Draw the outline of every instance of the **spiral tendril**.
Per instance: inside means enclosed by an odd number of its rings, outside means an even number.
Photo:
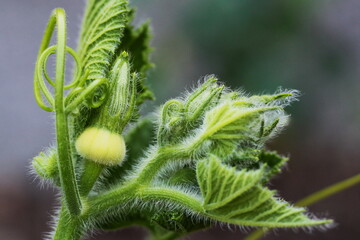
[[[51,86],[55,87],[55,83],[50,77],[47,71],[46,66],[50,56],[56,53],[57,44],[49,47],[43,51],[38,60],[36,64],[35,71],[36,76],[35,81],[35,97],[37,102],[41,108],[47,111],[54,111],[54,98],[52,94],[49,90],[45,83],[45,79]],[[79,81],[80,77],[80,70],[79,72],[80,64],[79,59],[75,51],[69,47],[66,47],[66,51],[74,58],[76,64],[75,71],[75,80],[71,83],[65,86],[64,85],[64,89],[68,89],[73,87],[77,85]],[[42,94],[46,99],[50,106],[46,105],[43,99]]]
[[[79,58],[76,52],[71,47],[66,47],[66,52],[70,54],[75,60],[75,79],[69,84],[64,86],[64,89],[68,89],[73,88],[64,99],[65,113],[76,113],[76,108],[83,103],[92,108],[96,108],[102,105],[106,98],[107,94],[107,79],[99,79],[92,81],[88,84],[85,84],[88,79],[89,71],[85,71],[85,75],[81,76],[81,71],[79,70],[81,66]],[[36,76],[35,81],[35,97],[39,106],[46,111],[55,111],[55,105],[54,97],[48,88],[46,82],[55,88],[55,83],[49,75],[46,67],[50,56],[57,53],[56,52],[57,45],[54,45],[44,50],[37,61],[35,71]],[[45,103],[43,98],[44,96],[49,105]]]
[[[162,120],[162,124],[165,124],[168,120],[169,116],[171,116],[170,112],[173,111],[181,111],[181,110],[183,107],[183,103],[181,101],[173,99],[165,103],[165,105],[163,107]]]
[[[108,83],[107,79],[103,78],[91,82],[89,85],[84,88],[82,87],[76,88],[69,93],[65,100],[66,105],[65,112],[66,113],[70,113],[74,111],[81,103],[84,103],[84,99],[86,105],[91,108],[95,108],[99,107],[103,103],[106,98],[107,94],[107,89]]]

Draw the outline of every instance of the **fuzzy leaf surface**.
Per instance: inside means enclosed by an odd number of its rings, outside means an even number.
[[[197,176],[201,191],[204,198],[203,206],[207,214],[211,217],[219,221],[233,224],[249,226],[276,227],[298,227],[311,226],[323,224],[331,222],[327,220],[315,220],[311,219],[304,214],[305,209],[292,207],[286,202],[278,199],[273,195],[276,193],[261,185],[261,180],[264,173],[264,168],[256,170],[246,170],[238,171],[234,168],[230,168],[222,164],[217,157],[213,156],[208,160],[200,161],[197,166]]]
[[[83,23],[82,31],[79,44],[79,55],[83,74],[85,70],[89,71],[88,79],[93,79],[106,78],[113,58],[113,56],[121,41],[124,29],[129,17],[128,1],[124,0],[98,0],[100,1],[91,0],[88,4]]]
[[[230,102],[226,102],[209,111],[205,116],[204,123],[204,132],[201,138],[207,139],[212,141],[211,152],[216,155],[223,158],[228,156],[234,152],[241,142],[255,142],[257,137],[254,133],[257,133],[259,128],[260,116],[264,115],[268,112],[274,111],[278,107],[265,107],[253,108],[238,106],[238,103]]]

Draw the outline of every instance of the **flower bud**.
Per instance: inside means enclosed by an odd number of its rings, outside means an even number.
[[[32,163],[33,168],[35,171],[41,178],[46,179],[53,180],[55,183],[59,182],[58,168],[57,163],[57,153],[55,149],[54,148],[50,148],[44,152],[40,152],[39,156],[34,157]]]
[[[92,125],[100,128],[104,128],[109,130],[112,132],[121,134],[124,128],[134,115],[134,111],[136,103],[136,82],[137,78],[136,74],[130,74],[130,67],[128,54],[124,51],[118,58],[111,69],[109,79],[110,85],[108,98],[105,104],[101,107],[99,115]]]
[[[158,140],[159,145],[163,145],[171,143],[173,144],[182,140],[193,130],[200,125],[204,115],[207,110],[219,103],[224,86],[217,83],[217,79],[213,76],[210,77],[206,78],[204,83],[198,86],[194,91],[190,93],[183,99],[175,99],[167,101],[161,108],[161,122],[159,123]]]
[[[217,80],[214,76],[210,76],[207,80],[192,93],[188,96],[186,100],[185,113],[188,121],[195,121],[201,118],[205,111],[211,107],[211,106],[216,105],[224,89],[224,85],[218,85]]]
[[[126,152],[126,148],[125,143],[123,138],[120,134],[112,132],[108,130],[95,127],[88,127],[78,138],[75,144],[77,152],[83,157],[87,159],[103,165],[107,165],[111,166],[116,165],[122,161],[125,157]]]
[[[115,61],[110,71],[109,78],[109,86],[108,97],[106,101],[101,107],[98,114],[93,120],[89,127],[78,137],[75,144],[77,152],[83,157],[94,162],[104,165],[115,165],[119,163],[125,158],[126,148],[124,140],[121,134],[124,128],[133,116],[136,103],[136,74],[130,74],[130,67],[128,54],[123,51]]]

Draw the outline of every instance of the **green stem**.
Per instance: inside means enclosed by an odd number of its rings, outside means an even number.
[[[141,197],[156,197],[154,199],[161,198],[170,191],[176,195],[169,194],[170,198],[179,197],[178,201],[182,201],[181,197],[188,198],[189,196],[174,190],[160,188],[165,191],[162,193],[157,189],[147,187],[162,167],[167,163],[169,159],[174,160],[189,157],[191,152],[187,147],[163,147],[158,149],[155,153],[151,155],[151,159],[147,161],[145,166],[138,173],[136,178],[119,188],[114,189],[96,197],[90,200],[90,206],[89,210],[85,215],[99,214],[112,207],[120,205],[130,198]],[[189,201],[188,203],[184,202],[185,206],[189,203],[193,203],[197,209],[202,209],[201,204],[197,201]],[[154,196],[153,193],[158,193],[158,195]]]
[[[204,211],[202,206],[202,202],[195,197],[189,195],[172,189],[158,187],[154,188],[150,187],[144,187],[134,183],[125,185],[125,186],[124,187],[110,191],[104,194],[93,197],[89,202],[89,207],[84,215],[84,218],[100,216],[102,214],[106,213],[111,207],[115,207],[120,206],[125,203],[132,199],[138,198],[144,200],[165,200],[177,203],[185,207],[190,209],[195,212],[203,213]]]
[[[37,60],[39,60],[42,54],[47,48],[50,42],[50,41],[56,25],[57,27],[56,63],[55,98],[56,130],[58,153],[58,164],[61,186],[64,194],[65,202],[71,215],[78,215],[81,210],[81,204],[75,174],[73,163],[71,156],[70,144],[68,130],[67,116],[64,111],[64,103],[63,99],[64,91],[64,76],[66,52],[66,15],[64,9],[55,9],[52,13],[45,31],[41,44]],[[55,110],[51,107],[49,107],[41,100],[41,93],[38,80],[37,71],[35,71],[34,82],[35,96],[40,106],[44,109],[50,111]]]
[[[140,171],[137,178],[136,177],[136,182],[144,186],[149,185],[153,178],[158,174],[160,169],[170,160],[172,161],[185,158],[190,156],[190,152],[187,148],[179,147],[160,147],[154,155],[151,155],[151,159],[147,161],[146,160],[146,164]]]
[[[125,203],[127,201],[132,198],[141,197],[141,198],[154,197],[163,198],[164,194],[171,196],[171,198],[178,196],[181,203],[181,196],[187,198],[188,196],[177,191],[161,188],[164,192],[151,188],[147,187],[159,171],[160,168],[165,165],[169,158],[173,160],[184,157],[188,155],[188,153],[185,149],[175,148],[170,148],[162,147],[148,160],[146,165],[141,169],[136,178],[129,182],[119,188],[116,188],[103,194],[90,198],[88,211],[84,212],[84,216],[88,217],[102,213],[112,207],[115,207]],[[201,204],[197,205],[194,201],[190,201],[199,209]],[[170,190],[176,195],[168,194]],[[177,195],[177,193],[182,195]]]
[[[337,183],[334,184],[321,190],[310,195],[302,199],[295,203],[295,205],[301,207],[305,206],[309,206],[315,203],[335,194],[355,185],[359,183],[360,183],[360,174],[358,174],[354,176]]]
[[[60,211],[59,216],[59,217],[55,231],[53,238],[53,240],[78,240],[81,238],[82,232],[82,226],[79,217],[70,215],[66,208],[63,207]]]
[[[55,96],[56,129],[57,143],[59,158],[58,162],[61,184],[65,197],[65,201],[71,215],[78,215],[81,211],[81,204],[75,173],[73,162],[71,156],[71,152],[68,129],[67,116],[64,110],[64,103],[63,99],[64,93],[64,75],[65,69],[66,47],[66,17],[64,9],[56,9],[54,13],[56,14],[57,30],[57,44],[56,67]]]
[[[91,217],[96,217],[107,212],[110,208],[120,206],[118,205],[124,204],[130,199],[135,199],[135,192],[138,186],[133,183],[129,183],[124,185],[120,188],[114,189],[105,193],[88,198],[88,206],[82,215],[85,220]]]
[[[87,196],[88,194],[92,189],[95,183],[99,177],[104,167],[101,165],[92,161],[85,159],[84,158],[85,163],[84,164],[84,170],[80,180],[80,192],[81,196]]]
[[[202,201],[201,201],[196,198],[184,193],[172,189],[157,187],[150,187],[152,188],[144,187],[146,188],[139,189],[138,192],[139,197],[145,200],[148,199],[161,200],[161,199],[165,200],[169,200],[173,202],[179,203],[181,205],[191,209],[196,212],[204,212],[203,206],[202,205]]]
[[[354,176],[334,184],[325,188],[306,197],[302,199],[295,203],[295,206],[302,207],[311,205],[329,197],[335,194],[353,186],[360,183],[360,174],[358,174]],[[257,240],[261,238],[269,229],[263,228],[255,231],[249,235],[247,236],[245,240]]]

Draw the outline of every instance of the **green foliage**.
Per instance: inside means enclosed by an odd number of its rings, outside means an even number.
[[[57,156],[56,149],[54,148],[49,148],[48,150],[44,152],[40,152],[38,156],[34,157],[32,162],[33,168],[41,179],[47,180],[54,181],[54,184],[59,185],[59,174],[57,164]]]
[[[266,167],[265,181],[267,181],[273,176],[281,172],[281,169],[284,164],[288,161],[288,158],[280,156],[276,152],[272,152],[262,151],[259,156],[259,161],[260,163],[264,163]]]
[[[125,50],[130,56],[131,70],[133,83],[136,88],[136,105],[139,106],[145,101],[154,99],[152,91],[146,86],[144,81],[148,71],[153,65],[150,61],[150,51],[151,53],[150,43],[151,37],[149,23],[145,23],[138,28],[132,27],[131,22],[135,11],[129,7],[127,0],[101,0],[99,1],[89,1],[87,7],[83,21],[79,44],[78,54],[80,63],[78,67],[82,75],[86,77],[86,84],[90,84],[97,79],[107,79],[109,84],[112,85],[118,71],[117,67],[123,53]],[[74,139],[88,125],[92,123],[97,114],[96,110],[89,111],[89,109],[99,107],[106,99],[109,94],[106,88],[98,88],[88,99],[80,109],[80,114],[73,119],[74,129]],[[131,117],[133,118],[138,115],[137,110]]]
[[[159,145],[164,145],[178,143],[185,137],[189,136],[193,130],[200,126],[201,122],[206,110],[215,105],[219,102],[221,94],[224,88],[224,86],[218,84],[216,77],[210,76],[205,80],[204,84],[200,85],[196,90],[184,97],[184,99],[175,99],[168,101],[161,107],[160,114],[158,132],[157,137]]]
[[[328,222],[325,220],[312,220],[302,213],[306,209],[291,207],[288,203],[275,198],[274,191],[269,190],[261,184],[261,180],[264,174],[264,167],[257,170],[245,170],[238,171],[234,168],[230,168],[223,165],[218,158],[210,155],[210,159],[200,161],[197,166],[197,177],[204,200],[203,206],[207,214],[221,221],[240,225],[244,225],[270,227],[295,227],[316,225]]]
[[[152,52],[152,48],[150,46],[151,34],[150,23],[146,22],[137,28],[129,24],[124,30],[124,35],[122,39],[122,43],[119,49],[124,50],[130,53],[131,58],[132,62],[132,70],[140,74],[140,79],[137,85],[137,93],[138,91],[137,100],[138,105],[142,104],[146,100],[154,100],[154,95],[150,89],[145,85],[145,80],[148,70],[154,67],[150,60],[150,53]]]
[[[65,13],[60,9],[55,10],[51,18],[41,46],[35,72],[34,84],[36,100],[44,110],[55,111],[57,145],[46,154],[41,153],[33,162],[34,169],[41,177],[52,181],[61,188],[62,205],[53,239],[58,240],[76,240],[86,233],[98,229],[116,229],[135,224],[146,226],[151,232],[154,239],[173,239],[192,231],[209,227],[214,223],[267,227],[301,227],[322,225],[332,221],[311,219],[304,214],[304,209],[296,208],[274,196],[274,191],[269,190],[265,185],[273,175],[278,174],[287,159],[265,149],[265,143],[283,129],[288,119],[284,108],[297,98],[298,92],[283,90],[271,95],[248,96],[242,92],[229,90],[213,76],[208,76],[194,89],[181,97],[167,101],[153,118],[141,118],[138,106],[147,99],[153,99],[152,94],[144,84],[147,71],[152,65],[149,59],[149,48],[150,34],[148,22],[136,29],[130,24],[134,11],[129,8],[126,0],[90,0],[84,18],[78,53],[66,46],[66,24]],[[108,134],[120,140],[125,135],[127,152],[125,160],[114,166],[101,165],[102,161],[93,162],[74,147],[79,135],[87,128],[101,129],[106,143]],[[70,53],[76,61],[77,71],[73,82],[64,87],[64,65],[66,52]],[[94,139],[83,138],[81,142],[83,149],[98,147],[98,151],[105,160],[119,145],[93,146]],[[56,80],[52,81],[47,74],[45,67],[48,56],[57,53]],[[58,32],[57,45],[48,47],[56,24]],[[55,87],[55,98],[48,89],[45,80]],[[71,90],[64,95],[64,88]]]
[[[112,63],[111,61],[116,50],[120,44],[124,29],[128,21],[128,15],[129,9],[127,5],[129,3],[125,0],[110,0],[112,1],[104,0],[98,1],[89,1],[82,27],[83,30],[80,39],[78,52],[81,63],[81,72],[85,74],[85,70],[89,71],[88,79],[93,79],[106,78]]]

